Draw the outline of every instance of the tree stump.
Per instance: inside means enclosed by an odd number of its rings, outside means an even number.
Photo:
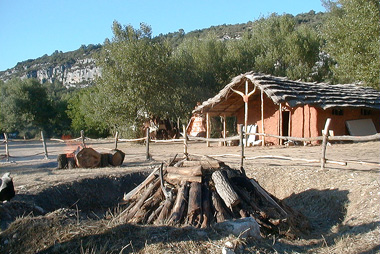
[[[125,153],[120,150],[116,149],[112,150],[109,156],[109,158],[108,162],[113,166],[121,166],[123,163],[125,155]]]
[[[57,160],[58,164],[57,169],[62,169],[66,168],[68,163],[67,160],[67,155],[65,154],[59,154],[57,158]]]
[[[101,157],[100,153],[96,152],[94,149],[90,148],[84,148],[78,152],[75,152],[75,155],[76,163],[78,167],[87,168],[94,168],[99,166],[100,165]]]

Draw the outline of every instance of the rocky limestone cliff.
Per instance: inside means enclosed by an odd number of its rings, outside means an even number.
[[[63,64],[55,65],[48,62],[46,63],[40,63],[29,65],[18,65],[15,67],[2,72],[0,72],[0,79],[4,81],[10,80],[11,78],[18,77],[22,79],[29,78],[34,78],[38,79],[41,83],[58,81],[62,83],[65,87],[83,87],[88,86],[94,84],[96,78],[101,76],[101,69],[95,65],[95,62],[93,58],[86,58],[84,59],[77,59],[73,62],[75,63],[67,62]]]

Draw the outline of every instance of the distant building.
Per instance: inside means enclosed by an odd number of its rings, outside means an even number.
[[[368,135],[380,132],[380,92],[374,89],[350,84],[333,85],[322,83],[313,83],[298,81],[292,81],[285,78],[250,72],[237,76],[216,95],[195,108],[193,114],[208,116],[207,120],[214,116],[236,116],[237,124],[250,125],[257,125],[256,133],[262,133],[283,136],[302,137],[306,138],[321,136],[327,118],[331,118],[330,133],[337,136],[346,135]],[[259,137],[267,144],[280,144],[281,140],[271,137]]]

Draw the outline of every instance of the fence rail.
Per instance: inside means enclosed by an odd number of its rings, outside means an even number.
[[[282,136],[260,133],[244,133],[242,124],[240,127],[240,135],[224,138],[208,138],[187,136],[185,126],[183,126],[182,138],[167,140],[151,140],[149,134],[149,129],[147,129],[145,137],[133,139],[118,139],[118,133],[116,133],[114,140],[108,142],[114,142],[114,149],[117,149],[118,142],[139,142],[144,141],[146,146],[146,159],[150,159],[149,146],[150,142],[167,144],[169,143],[182,142],[184,146],[184,154],[187,155],[188,141],[203,142],[225,142],[239,140],[241,150],[240,154],[207,155],[211,157],[222,157],[227,156],[240,157],[240,166],[243,167],[244,160],[252,160],[262,158],[266,158],[299,161],[303,161],[311,163],[321,163],[321,169],[325,169],[325,164],[329,163],[341,165],[347,165],[347,162],[337,161],[326,159],[326,147],[329,141],[371,141],[380,140],[380,133],[367,136],[328,136],[329,118],[326,122],[325,128],[323,131],[323,136],[307,138],[300,138],[296,137]],[[321,150],[321,157],[318,159],[312,159],[296,158],[281,156],[276,156],[268,155],[252,157],[245,157],[244,152],[244,144],[243,139],[249,136],[248,135],[271,137],[285,140],[303,142],[322,141]],[[77,142],[81,142],[83,147],[86,147],[86,141],[100,141],[97,139],[92,139],[84,136],[83,130],[80,137],[72,139],[50,139],[51,141],[55,141],[63,143]],[[5,138],[3,142],[5,145],[6,154],[0,154],[0,159],[6,158],[7,162],[11,156],[10,156],[8,144],[10,141],[6,133],[3,134]],[[41,137],[43,152],[34,155],[40,155],[44,154],[46,160],[48,157],[48,148],[42,131],[41,133]],[[356,161],[350,159],[349,163],[355,163],[371,165],[380,165],[380,163]]]

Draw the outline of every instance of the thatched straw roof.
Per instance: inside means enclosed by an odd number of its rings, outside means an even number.
[[[253,91],[253,83],[256,87],[256,92],[249,98],[251,100],[259,99],[261,89],[275,104],[286,103],[291,107],[308,104],[319,107],[323,109],[351,107],[359,108],[380,109],[380,92],[374,89],[353,84],[346,84],[332,85],[324,83],[314,83],[298,81],[292,81],[282,77],[276,77],[259,73],[251,72],[237,76],[215,96],[205,101],[199,106],[194,109],[192,113],[207,112],[217,114],[221,113],[229,115],[234,113],[244,106],[244,104],[241,96],[233,92],[232,89],[240,91],[244,93],[245,89],[245,83],[248,79],[249,87],[249,91]]]

